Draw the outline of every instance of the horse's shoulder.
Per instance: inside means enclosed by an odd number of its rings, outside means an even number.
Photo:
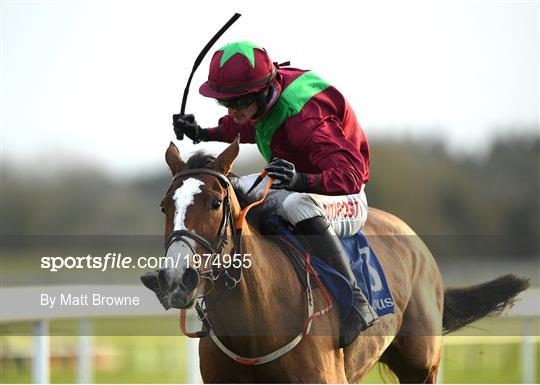
[[[402,220],[396,216],[385,211],[376,208],[370,207],[368,213],[367,221],[363,231],[366,235],[381,235],[385,234],[398,235],[415,235],[415,232]]]

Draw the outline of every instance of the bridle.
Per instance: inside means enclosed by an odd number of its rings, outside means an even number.
[[[178,172],[173,176],[172,183],[180,178],[197,175],[210,175],[216,177],[226,192],[222,207],[222,216],[220,225],[214,238],[210,241],[196,233],[188,230],[174,230],[169,236],[165,244],[166,252],[174,242],[181,241],[190,248],[191,252],[195,254],[192,243],[187,240],[191,240],[196,244],[202,246],[205,250],[211,254],[212,259],[220,255],[228,242],[227,229],[231,227],[233,242],[232,254],[242,254],[241,241],[241,229],[236,228],[232,211],[229,192],[231,185],[230,180],[223,174],[213,169],[207,168],[196,168]],[[213,282],[221,277],[225,277],[225,284],[227,288],[232,289],[240,282],[242,276],[241,266],[238,270],[237,274],[232,274],[226,269],[220,266],[215,269],[210,261],[210,269],[203,271],[197,270],[198,275],[208,279]]]

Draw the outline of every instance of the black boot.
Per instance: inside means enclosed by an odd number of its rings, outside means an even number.
[[[350,284],[353,290],[353,303],[351,311],[345,320],[342,320],[342,326],[340,341],[340,346],[344,347],[352,343],[361,332],[377,322],[378,317],[375,311],[368,302],[365,296],[358,286],[354,275],[351,268],[349,258],[340,241],[328,222],[324,217],[320,216],[304,220],[296,224],[297,230],[304,235],[306,235],[312,249],[317,256],[321,258],[346,278]]]

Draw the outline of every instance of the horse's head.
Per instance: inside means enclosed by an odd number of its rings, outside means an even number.
[[[233,192],[227,177],[233,162],[239,151],[239,143],[238,138],[215,159],[213,157],[197,155],[189,159],[187,163],[182,160],[178,148],[171,142],[167,150],[165,158],[173,176],[172,182],[160,206],[165,216],[165,230],[166,266],[157,271],[148,273],[141,278],[144,284],[155,292],[163,306],[167,309],[171,307],[182,309],[192,306],[197,296],[201,272],[211,272],[208,261],[209,256],[226,252],[224,248],[231,226],[233,226],[233,210],[237,210],[238,202],[231,198]]]

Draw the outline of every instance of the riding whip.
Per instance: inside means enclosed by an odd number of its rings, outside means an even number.
[[[227,22],[212,38],[205,46],[199,54],[195,61],[190,75],[184,90],[181,107],[180,114],[184,114],[188,95],[190,86],[194,73],[201,63],[203,59],[207,53],[214,44],[223,34],[242,14],[235,13]]]
[[[267,174],[267,170],[263,170],[257,177],[256,179],[252,185],[247,192],[246,195],[248,195],[252,192],[255,187],[259,185]]]

